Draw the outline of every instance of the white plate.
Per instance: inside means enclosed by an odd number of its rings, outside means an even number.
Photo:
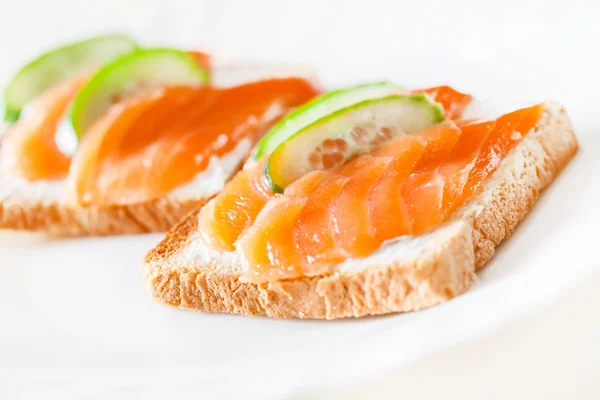
[[[406,365],[425,354],[484,333],[498,325],[548,303],[565,292],[600,264],[596,245],[600,198],[600,162],[600,119],[596,116],[600,62],[584,43],[599,30],[584,23],[592,21],[592,13],[562,16],[559,10],[542,15],[521,10],[522,20],[504,9],[472,9],[472,20],[459,11],[472,6],[467,0],[459,4],[440,2],[439,7],[413,5],[408,17],[405,9],[326,7],[276,11],[284,14],[275,25],[255,23],[276,8],[241,4],[223,14],[215,7],[206,12],[181,12],[176,16],[163,15],[162,31],[147,35],[149,39],[159,37],[182,43],[199,43],[230,56],[288,63],[300,60],[319,69],[323,81],[331,86],[362,80],[393,78],[414,87],[447,82],[480,98],[486,113],[498,113],[549,97],[563,101],[571,115],[583,150],[543,196],[529,216],[480,273],[480,282],[468,293],[438,307],[416,313],[331,322],[267,319],[179,311],[151,302],[138,276],[140,261],[146,251],[161,239],[159,235],[97,239],[48,240],[40,236],[0,233],[0,316],[0,370],[11,385],[0,385],[8,394],[27,398],[148,398],[213,398],[281,398],[349,384],[395,366]],[[220,24],[209,23],[215,19],[211,13],[220,15]]]

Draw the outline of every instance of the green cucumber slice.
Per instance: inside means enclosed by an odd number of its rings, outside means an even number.
[[[388,82],[376,82],[337,90],[329,92],[312,100],[304,105],[298,108],[279,121],[258,143],[255,158],[258,159],[267,154],[271,153],[282,143],[301,129],[330,114],[347,107],[365,100],[386,96],[394,93],[398,93],[402,91],[404,87]]]
[[[341,165],[354,155],[369,151],[394,138],[420,131],[443,121],[444,117],[443,109],[428,96],[423,93],[413,95],[395,95],[374,99],[370,99],[335,112],[302,129],[278,147],[271,155],[265,167],[264,174],[265,180],[275,192],[281,192],[290,184],[310,171],[326,169]]]
[[[200,67],[194,58],[186,52],[174,49],[161,48],[139,50],[119,58],[103,66],[81,90],[75,98],[71,114],[71,123],[76,134],[80,138],[93,123],[108,110],[111,105],[126,98],[141,92],[167,86],[183,85],[190,86],[200,86],[209,81],[209,73]]]
[[[14,77],[5,90],[5,122],[14,123],[18,119],[24,105],[48,89],[100,66],[113,58],[129,53],[137,49],[138,45],[131,39],[122,35],[107,35],[93,38],[61,47],[46,53],[24,66]]]

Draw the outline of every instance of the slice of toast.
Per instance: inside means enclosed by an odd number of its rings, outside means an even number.
[[[199,208],[220,191],[224,185],[241,167],[249,154],[251,142],[240,142],[236,149],[219,159],[211,160],[213,171],[202,173],[192,182],[158,199],[147,202],[98,208],[93,206],[83,207],[69,206],[65,199],[65,181],[53,181],[29,182],[0,174],[0,229],[7,229],[31,231],[40,231],[52,236],[67,236],[133,234],[152,232],[165,232],[189,212]],[[317,75],[312,69],[282,65],[276,65],[218,64],[213,71],[213,85],[220,87],[229,87],[264,79],[296,76],[303,77],[319,86]],[[0,140],[0,160],[2,157],[2,149]]]
[[[197,213],[193,212],[168,232],[166,238],[145,256],[141,271],[142,276],[152,296],[160,302],[181,308],[248,315],[267,315],[273,317],[324,318],[329,319],[418,310],[440,303],[464,292],[477,280],[475,271],[491,258],[497,245],[510,234],[536,201],[542,190],[548,186],[579,149],[569,118],[563,107],[555,102],[549,102],[544,115],[536,127],[503,161],[483,189],[458,210],[449,222],[432,232],[418,237],[399,238],[386,244],[371,256],[361,259],[348,260],[336,266],[331,274],[258,284],[240,282],[242,267],[236,252],[218,252],[205,247],[197,232]]]

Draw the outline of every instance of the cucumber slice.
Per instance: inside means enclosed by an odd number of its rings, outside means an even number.
[[[74,130],[80,139],[87,129],[115,103],[136,94],[161,87],[178,85],[195,86],[204,85],[209,79],[209,73],[200,67],[194,58],[186,52],[174,49],[162,48],[139,50],[119,58],[103,66],[81,90],[74,101],[71,116],[71,122]]]
[[[341,165],[354,155],[372,150],[385,142],[403,135],[417,132],[444,121],[443,109],[428,96],[423,93],[413,95],[394,95],[376,99],[370,99],[335,112],[302,129],[281,145],[272,153],[265,167],[264,178],[274,191],[281,192],[290,184],[310,171],[326,169]]]
[[[5,121],[11,123],[17,120],[24,105],[48,89],[100,66],[113,58],[133,51],[138,48],[137,44],[130,38],[120,35],[108,35],[94,38],[60,47],[44,54],[26,65],[16,74],[5,90]]]
[[[398,93],[402,91],[404,87],[388,82],[376,82],[343,89],[335,90],[318,97],[298,108],[281,120],[259,141],[255,158],[258,159],[267,154],[271,153],[282,143],[301,129],[330,114],[347,107],[365,100],[386,96],[394,93]]]

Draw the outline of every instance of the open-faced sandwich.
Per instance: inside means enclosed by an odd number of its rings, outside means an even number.
[[[53,235],[111,234],[165,231],[188,212],[202,205],[222,189],[226,181],[238,171],[258,139],[289,110],[313,98],[318,93],[313,84],[305,78],[289,76],[224,86],[212,81],[210,57],[202,53],[163,48],[142,48],[127,36],[112,35],[99,37],[56,49],[29,63],[17,73],[5,91],[6,121],[10,125],[0,140],[0,228],[43,231]]]
[[[476,280],[476,271],[494,254],[495,248],[527,213],[543,190],[575,154],[578,147],[568,116],[561,105],[551,100],[487,120],[463,120],[460,114],[471,98],[447,87],[408,91],[391,83],[378,83],[330,92],[291,112],[262,138],[242,170],[211,201],[170,230],[165,239],[145,257],[141,273],[153,297],[166,304],[188,309],[274,317],[335,318],[416,310],[434,305],[465,292]]]

